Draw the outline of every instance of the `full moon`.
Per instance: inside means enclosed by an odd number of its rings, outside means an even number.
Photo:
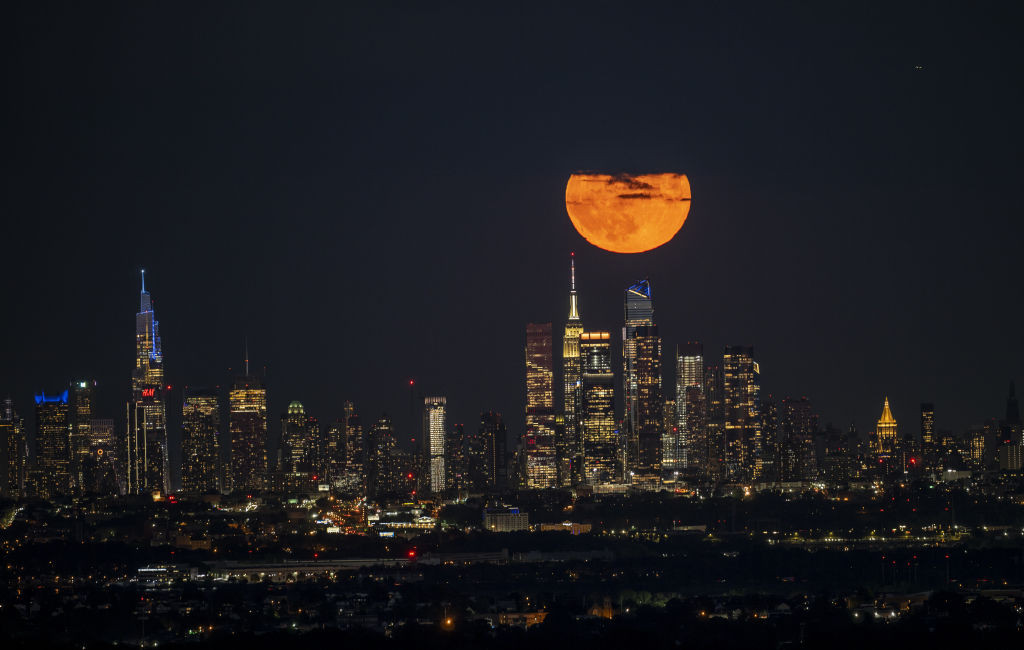
[[[683,174],[665,173],[640,175],[620,174],[572,174],[567,182],[565,198],[567,212],[575,228],[588,242],[605,250],[620,253],[638,253],[653,249],[670,241],[684,224],[690,208],[691,192],[688,178]]]

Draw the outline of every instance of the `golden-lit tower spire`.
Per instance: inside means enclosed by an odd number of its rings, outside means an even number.
[[[898,436],[898,426],[896,421],[892,414],[887,396],[884,401],[883,410],[876,427],[876,452],[882,454],[889,454],[894,453]]]
[[[880,418],[878,422],[879,425],[886,424],[895,424],[896,422],[891,412],[887,396],[886,398],[885,396],[883,410]]]

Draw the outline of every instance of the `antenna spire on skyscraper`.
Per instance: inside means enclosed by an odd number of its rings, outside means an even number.
[[[247,337],[245,337],[244,342],[244,348],[245,376],[249,377],[249,359],[248,348]]]
[[[569,320],[575,321],[579,319],[577,303],[577,298],[575,286],[575,261],[574,252],[571,252],[571,280],[570,303],[570,307]]]
[[[141,292],[145,294],[145,269],[141,269]]]

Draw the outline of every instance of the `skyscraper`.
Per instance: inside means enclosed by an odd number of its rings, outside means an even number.
[[[396,442],[391,420],[387,415],[383,414],[370,430],[367,454],[367,491],[370,497],[378,497],[394,489],[395,469],[395,458]],[[443,481],[443,464],[440,465],[441,475],[438,485]],[[441,418],[443,424],[443,412]],[[441,437],[443,440],[443,428]]]
[[[367,445],[360,419],[352,402],[346,401],[343,408],[345,420],[345,464],[343,484],[346,490],[358,494],[365,494],[366,487],[367,457]]]
[[[69,394],[66,389],[61,395],[48,396],[43,393],[35,396],[36,408],[36,490],[39,497],[45,499],[70,493],[72,486],[70,467],[71,463],[69,401]]]
[[[930,403],[922,403],[920,407],[920,434],[922,444],[927,448],[934,444],[935,440],[934,417],[934,404]]]
[[[586,483],[592,485],[620,482],[622,477],[621,457],[616,429],[614,406],[614,377],[611,364],[610,334],[606,332],[585,332],[580,335],[580,346],[582,370],[582,392],[581,427],[584,459],[583,467]]]
[[[561,439],[556,442],[558,481],[560,486],[577,485],[583,482],[583,449],[580,424],[582,400],[582,377],[581,370],[580,337],[584,329],[579,316],[575,283],[574,255],[571,260],[571,274],[569,314],[563,337],[563,377],[565,425]]]
[[[623,424],[624,450],[622,462],[630,466],[635,466],[638,447],[637,435],[638,431],[638,417],[636,404],[638,385],[635,367],[637,355],[635,332],[638,327],[654,325],[653,312],[653,304],[649,280],[645,279],[632,285],[625,290],[624,307],[624,326],[622,331],[624,372],[623,377],[624,399],[624,413]]]
[[[79,493],[87,491],[85,486],[87,482],[86,469],[89,463],[91,430],[91,423],[93,415],[93,406],[95,381],[73,381],[70,386],[70,408],[71,430],[70,442],[71,450],[71,471],[73,487]]]
[[[15,410],[11,398],[6,398],[0,406],[0,495],[12,498],[18,498],[23,494],[24,475],[27,453],[23,420],[19,416]]]
[[[703,395],[704,374],[703,345],[698,341],[691,341],[676,347],[676,435],[669,437],[671,446],[665,450],[666,470],[684,470],[690,467],[691,462],[690,457],[693,444],[692,438],[694,433],[687,419],[687,405],[693,400],[687,398],[687,389],[696,388]]]
[[[787,480],[811,481],[817,479],[818,471],[815,444],[815,435],[818,429],[818,416],[814,411],[810,401],[805,397],[796,398],[788,397],[783,400],[780,415],[780,426],[785,457],[789,460],[790,475]]]
[[[635,399],[637,448],[631,483],[649,489],[657,489],[661,484],[662,439],[664,428],[664,406],[662,388],[662,343],[657,326],[638,326],[634,333],[636,352],[634,371],[637,387]]]
[[[554,411],[552,342],[552,323],[529,323],[526,328],[525,362],[526,366],[526,430],[522,440],[526,458],[526,474],[527,486],[534,489],[556,487],[558,482],[556,458]]]
[[[315,442],[312,437],[308,428],[307,416],[303,404],[297,401],[291,401],[286,412],[281,418],[282,425],[279,457],[278,461],[280,469],[285,473],[310,472],[312,468],[312,462]]]
[[[704,379],[704,399],[705,409],[703,421],[705,444],[698,447],[706,450],[706,456],[703,460],[706,464],[698,466],[698,474],[712,481],[718,481],[724,477],[725,469],[726,438],[725,433],[725,393],[723,369],[721,365],[709,365],[705,367]]]
[[[753,359],[753,348],[748,346],[726,346],[723,357],[723,373],[725,429],[725,473],[728,480],[751,480],[761,477],[762,431],[760,409],[760,365]]]
[[[424,401],[423,429],[422,442],[422,457],[426,465],[425,476],[427,489],[432,493],[437,494],[442,492],[446,486],[445,450],[446,428],[446,397],[426,397]]]
[[[136,364],[132,377],[132,401],[128,409],[127,472],[127,489],[130,494],[155,491],[164,492],[168,491],[166,411],[164,395],[164,371],[161,339],[151,297],[145,288],[144,274],[142,270],[142,286],[140,294],[140,309],[136,316]]]
[[[183,426],[182,445],[182,493],[196,495],[218,492],[219,460],[219,442],[222,436],[220,428],[220,405],[217,391],[208,389],[186,389],[184,397],[182,419]]]
[[[449,429],[449,436],[445,443],[446,457],[445,463],[446,473],[446,486],[458,490],[463,490],[467,488],[467,474],[465,448],[467,442],[464,425],[460,423],[452,425]]]
[[[480,418],[480,423],[477,435],[470,438],[467,447],[467,462],[468,484],[472,490],[483,491],[494,488],[498,482],[499,469],[504,461],[498,457],[499,451],[503,446],[499,441],[503,441],[507,433],[500,413],[493,412],[482,412]]]
[[[93,418],[90,425],[89,461],[86,471],[86,482],[85,491],[105,495],[123,494],[125,490],[125,464],[120,460],[123,452],[116,436],[114,420],[109,418]]]
[[[876,453],[883,455],[890,455],[894,453],[898,439],[898,425],[891,412],[887,396],[884,400],[882,413],[877,423],[875,434],[876,436]]]
[[[229,434],[231,442],[230,473],[229,478],[231,490],[237,492],[256,490],[261,488],[266,465],[267,423],[267,392],[262,378],[249,375],[248,359],[246,361],[246,374],[235,379],[229,394]]]

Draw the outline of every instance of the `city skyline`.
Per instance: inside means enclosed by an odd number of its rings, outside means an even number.
[[[141,267],[151,273],[173,384],[226,385],[240,366],[247,337],[255,369],[267,368],[273,417],[297,398],[312,412],[337,417],[339,403],[350,398],[366,413],[388,410],[401,432],[419,430],[405,405],[409,377],[427,392],[450,395],[451,421],[473,422],[479,407],[501,411],[514,431],[522,424],[518,335],[526,322],[563,323],[565,254],[577,254],[579,305],[589,327],[618,332],[621,306],[615,295],[636,278],[651,278],[664,350],[689,340],[702,340],[709,355],[728,344],[755,345],[769,391],[812,396],[825,421],[864,428],[876,420],[878,395],[889,395],[897,419],[912,419],[918,402],[936,403],[936,427],[961,430],[998,411],[1008,379],[1024,377],[1017,253],[1024,225],[1016,218],[1020,97],[1012,22],[978,10],[959,13],[890,8],[884,18],[841,10],[753,7],[736,23],[714,7],[659,7],[626,29],[618,12],[598,7],[582,16],[566,7],[526,10],[479,29],[471,16],[444,9],[415,23],[396,10],[342,10],[283,16],[257,3],[237,17],[225,6],[210,10],[225,23],[271,21],[280,47],[267,49],[256,28],[226,35],[205,25],[186,43],[190,19],[140,7],[119,25],[82,6],[51,14],[26,5],[11,17],[14,76],[9,158],[17,171],[5,177],[8,251],[0,260],[4,299],[19,315],[2,322],[0,392],[23,401],[81,376],[97,379],[100,411],[120,419],[129,323]],[[564,209],[568,175],[582,169],[687,173],[693,204],[682,230],[668,243],[647,253],[625,256],[594,249],[577,234]],[[368,15],[394,27],[382,33],[351,28]],[[56,294],[77,325],[45,315]],[[549,65],[583,56],[590,66]],[[37,223],[47,223],[53,237],[39,237]],[[627,94],[612,79],[634,79]],[[972,38],[946,39],[949,28]]]
[[[113,459],[115,463],[120,463],[126,473],[117,475],[122,488],[133,492],[144,489],[156,489],[154,485],[160,485],[162,490],[174,490],[183,488],[184,462],[189,453],[187,436],[188,431],[185,415],[179,420],[173,417],[168,417],[167,413],[184,412],[179,409],[181,402],[171,404],[169,410],[166,404],[155,399],[167,399],[174,387],[170,384],[164,385],[161,338],[159,332],[159,325],[155,318],[154,300],[145,287],[145,271],[140,269],[141,283],[141,304],[140,311],[136,316],[136,369],[133,381],[136,386],[133,392],[132,402],[138,406],[133,410],[130,403],[127,411],[126,430],[118,434],[116,424],[114,428],[115,435],[123,435],[130,441],[135,439],[137,450],[133,452],[129,449],[127,458],[120,458],[115,455]],[[232,472],[240,470],[233,469],[233,463],[238,462],[233,452],[236,439],[239,435],[236,424],[233,418],[235,407],[235,395],[245,395],[249,382],[253,382],[259,392],[259,403],[240,408],[243,410],[253,410],[261,413],[262,422],[247,436],[252,438],[252,457],[241,470],[242,475],[251,474],[253,467],[274,468],[287,468],[280,461],[277,454],[286,453],[290,448],[286,438],[286,417],[296,405],[302,410],[303,405],[293,399],[285,410],[279,426],[273,426],[277,418],[269,415],[272,403],[266,385],[266,377],[251,372],[248,356],[248,341],[246,338],[242,367],[243,373],[234,377],[232,390],[222,390],[220,386],[215,389],[198,389],[217,396],[218,412],[217,417],[221,417],[220,412],[223,411],[228,419],[229,429],[221,431],[217,446],[219,463],[227,463],[219,470],[225,473],[219,477],[222,489],[230,491],[234,481]],[[572,478],[564,478],[561,473],[564,469],[560,463],[567,458],[566,454],[569,447],[565,446],[564,437],[570,433],[564,424],[568,419],[564,414],[559,417],[557,435],[555,424],[556,406],[562,408],[565,404],[565,392],[570,387],[565,381],[567,370],[571,372],[571,366],[565,366],[565,353],[570,348],[563,347],[560,354],[553,354],[556,348],[551,322],[539,325],[531,324],[527,326],[526,346],[527,354],[527,365],[526,396],[530,394],[531,377],[530,364],[542,363],[546,364],[546,379],[536,379],[543,382],[549,397],[541,398],[546,406],[540,421],[547,422],[542,427],[548,432],[543,453],[547,459],[543,464],[547,467],[543,479],[530,478],[529,470],[524,475],[527,485],[555,487],[575,484]],[[627,343],[633,335],[632,331],[643,323],[649,324],[653,323],[653,305],[651,283],[649,278],[632,284],[626,289],[625,314],[622,329],[622,336],[618,342],[614,341],[615,337],[605,333],[597,333],[607,348],[608,359],[612,365],[610,374],[614,393],[611,403],[615,419],[613,427],[615,431],[615,453],[619,455],[616,469],[611,473],[619,478],[614,480],[630,483],[630,476],[636,468],[639,441],[635,434],[630,437],[629,430],[627,396],[625,392],[626,378],[629,373],[628,352],[630,347]],[[721,424],[725,438],[724,477],[736,480],[754,480],[763,478],[768,472],[759,466],[763,459],[768,459],[768,451],[762,448],[763,433],[761,429],[762,424],[758,419],[749,424],[732,422],[736,416],[730,416],[727,409]],[[81,472],[79,456],[88,456],[88,444],[80,441],[88,438],[88,418],[108,414],[93,412],[93,405],[97,391],[97,381],[70,381],[68,395],[63,398],[69,409],[67,420],[72,433],[69,449],[76,448],[75,438],[80,440],[76,447],[82,451],[70,454],[69,469],[69,486],[77,486],[76,472]],[[728,377],[733,373],[754,373],[754,391],[748,399],[750,404],[760,403],[761,385],[760,366],[751,346],[725,345],[723,349],[723,358],[717,363],[725,363],[726,379],[724,386],[724,395],[727,403],[731,390],[734,394],[738,388],[730,389]],[[668,399],[670,396],[661,385],[671,386],[672,406],[675,407],[681,395],[678,373],[691,374],[696,371],[686,367],[681,358],[674,358],[663,350],[657,326],[651,325],[652,335],[656,337],[656,347],[660,352],[656,365],[659,382],[656,395],[661,399]],[[154,441],[158,441],[158,456],[148,473],[155,473],[159,467],[159,474],[153,486],[149,486],[149,480],[144,487],[140,485],[139,474],[145,465],[147,439],[145,428],[138,423],[147,421],[146,414],[150,403],[159,404],[160,413],[155,417],[158,424],[166,419],[171,424],[168,430],[157,427],[158,434],[147,443],[152,447]],[[446,398],[424,397],[425,406],[421,415],[413,414],[413,420],[423,418],[420,431],[415,430],[405,431],[395,428],[393,443],[398,450],[415,451],[416,439],[425,440],[420,435],[427,430],[427,414],[432,400],[439,400],[446,414],[441,417],[446,426],[463,426],[462,423],[457,423],[447,415],[448,408],[445,404]],[[930,402],[919,402],[920,408],[929,407],[930,413],[927,427],[930,432],[938,432],[958,438],[970,435],[970,430],[978,430],[991,418],[999,418],[1000,412],[996,412],[961,430],[956,430],[940,426],[936,429],[935,425],[934,404]],[[649,418],[663,420],[666,428],[671,419],[675,419],[677,426],[683,434],[676,443],[681,445],[677,453],[685,454],[691,451],[689,445],[683,444],[687,429],[682,424],[686,418],[677,410],[673,414],[661,409],[666,404],[662,402],[658,407],[656,417],[648,404]],[[656,455],[660,472],[662,460],[666,462],[665,469],[686,469],[686,464],[678,464],[675,468],[671,462],[672,450],[664,451],[669,435],[667,429],[659,432],[656,452],[648,445],[648,465]],[[579,296],[576,289],[576,255],[574,251],[570,256],[570,278],[568,295],[569,317],[565,320],[566,324],[579,323],[583,321],[573,319],[578,309]],[[852,427],[859,432],[859,440],[867,443],[870,433],[876,430],[867,423],[863,426],[858,427],[856,421],[839,426],[815,413],[815,422],[821,422],[806,434],[808,442],[811,434],[822,431],[821,427],[827,423],[841,430]],[[26,437],[27,448],[33,453],[33,458],[38,457],[35,435],[38,430],[33,417],[37,411],[30,411],[25,419],[24,431],[22,435]],[[506,460],[511,461],[515,446],[521,442],[525,445],[531,430],[528,424],[518,432],[514,430],[510,430],[511,439],[505,442],[509,447],[509,456]],[[876,423],[877,430],[883,431],[883,419],[887,425],[893,418],[887,394],[884,398],[883,418]],[[541,356],[531,361],[530,336],[537,338],[537,344],[543,347],[546,361],[541,361]],[[319,424],[315,424],[316,418],[309,416],[313,429],[306,444],[317,444],[321,437]],[[340,423],[348,418],[351,401],[346,399],[343,403],[343,413],[336,416],[332,413],[326,414],[332,419],[325,419],[327,423],[337,417]],[[703,341],[689,341],[676,350],[676,354],[685,354],[679,350],[703,349]],[[73,416],[85,394],[85,425],[82,416],[76,420]],[[439,441],[442,446],[451,432],[439,430],[434,433],[436,445]],[[736,366],[736,362],[732,362],[733,370],[729,370],[730,360],[740,354],[741,363],[754,364],[748,367]],[[706,357],[700,356],[701,361],[707,363],[709,368],[715,366],[716,356]],[[436,471],[430,473],[445,477],[446,481],[451,479],[440,464]],[[195,393],[197,389],[186,384],[181,386],[186,394]],[[782,390],[779,394],[787,398],[783,401],[796,399],[795,395]],[[702,439],[706,445],[716,434],[707,432]],[[879,450],[892,451],[895,438]],[[616,362],[613,351],[617,346],[623,353]],[[582,381],[580,397],[581,407],[585,406],[583,385]],[[595,333],[581,333],[577,335],[584,339],[590,339]],[[438,463],[444,464],[447,460],[444,453],[438,455]],[[701,400],[708,399],[704,388],[699,391]],[[581,447],[584,439],[583,432],[583,423],[581,419],[580,428]],[[170,453],[165,456],[165,444],[162,440],[170,441],[168,449]],[[477,413],[485,413],[490,407],[485,406],[478,408]],[[394,420],[387,408],[380,413]],[[575,480],[586,484],[588,479],[584,476]],[[743,413],[750,406],[745,406],[733,413]],[[410,379],[409,388],[415,390],[415,381]],[[749,465],[750,459],[757,459],[757,466]],[[40,393],[35,395],[36,403],[40,404]],[[619,372],[615,370],[615,363],[621,363]],[[528,422],[530,409],[524,411]],[[78,430],[84,427],[86,432],[79,435]],[[803,395],[798,398],[806,402],[807,396]],[[744,432],[737,437],[733,430]],[[641,316],[632,316],[634,320],[630,322],[631,314],[641,314]],[[401,408],[396,408],[393,412],[401,414]],[[12,400],[16,411],[18,400]],[[533,452],[527,453],[526,458],[533,457]],[[475,422],[475,418],[464,418],[471,422]],[[922,432],[926,430],[922,419]],[[904,417],[905,422],[911,421],[909,417]],[[147,394],[143,384],[149,387]],[[155,372],[156,378],[148,377]],[[747,431],[742,427],[753,427]],[[874,442],[870,444],[876,445],[884,443]],[[1011,389],[1014,380],[1010,379]],[[155,370],[149,370],[152,364]],[[571,466],[567,461],[565,467]],[[632,327],[627,323],[635,323]],[[462,405],[466,409],[473,408]],[[535,435],[528,439],[536,439]],[[675,377],[671,376],[674,369]],[[424,468],[425,475],[429,472]],[[52,398],[46,398],[48,403]],[[709,462],[705,456],[704,462]],[[183,399],[188,400],[187,394]],[[428,485],[433,481],[427,480]],[[18,413],[24,417],[25,413]],[[534,461],[527,461],[529,465]]]

